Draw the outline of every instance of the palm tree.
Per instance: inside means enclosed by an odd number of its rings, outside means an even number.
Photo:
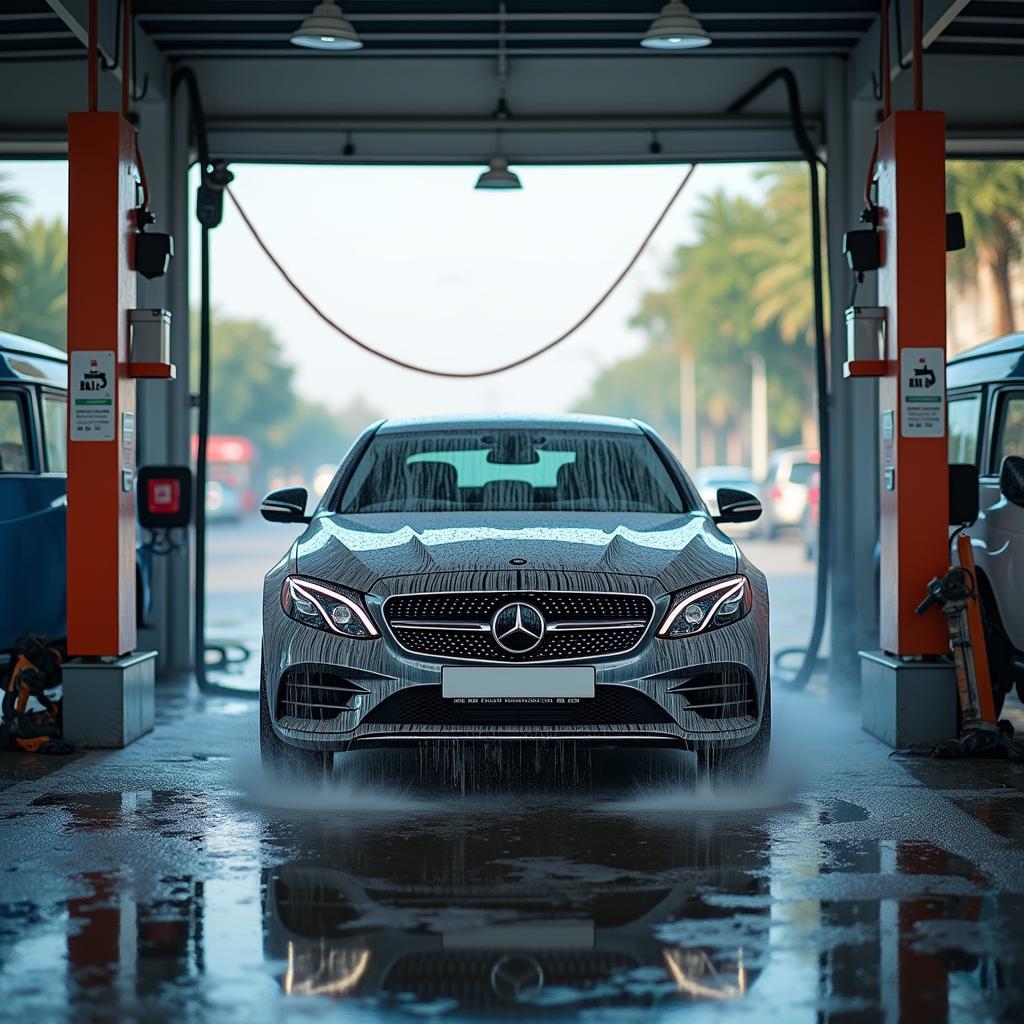
[[[9,297],[0,306],[3,323],[6,330],[62,348],[66,347],[67,263],[67,234],[64,224],[59,218],[49,222],[39,218],[21,226],[14,236],[20,259],[11,276]]]
[[[10,282],[19,261],[19,249],[16,239],[17,232],[21,225],[21,208],[25,201],[20,194],[5,187],[7,175],[0,175],[0,302],[10,294]]]
[[[767,229],[738,240],[735,245],[736,254],[755,254],[764,259],[766,265],[758,274],[752,293],[756,308],[753,321],[759,328],[775,324],[783,340],[789,344],[801,343],[811,345],[814,341],[814,311],[811,227],[807,170],[803,165],[781,164],[767,169],[758,176],[770,183],[764,206],[769,222]]]
[[[1012,265],[1021,258],[1024,235],[1024,161],[964,160],[947,163],[947,192],[952,208],[959,210],[963,217],[968,257],[977,270],[985,269],[991,287],[996,334],[1000,336],[1015,331],[1015,319],[1010,274]]]

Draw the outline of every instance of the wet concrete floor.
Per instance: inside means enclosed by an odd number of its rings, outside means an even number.
[[[763,785],[722,792],[693,777],[687,757],[563,751],[536,764],[530,751],[453,758],[436,752],[341,757],[323,791],[271,786],[255,768],[255,703],[245,698],[202,698],[185,686],[160,690],[158,730],[128,749],[58,759],[0,756],[0,1020],[191,1021],[506,1019],[596,1021],[743,1019],[762,1021],[1021,1021],[1024,1011],[1024,766],[901,759],[860,731],[857,712],[815,694],[778,694],[773,764]]]

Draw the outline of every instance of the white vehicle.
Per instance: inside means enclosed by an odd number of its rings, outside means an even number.
[[[1015,683],[1018,694],[1024,700],[1024,494],[1024,332],[983,344],[949,361],[947,368],[949,462],[976,465],[979,473],[979,517],[969,529],[978,573],[978,588],[983,604],[989,660],[997,706]]]
[[[692,475],[693,482],[712,515],[719,515],[717,494],[718,488],[725,488],[744,491],[760,499],[760,486],[755,482],[750,468],[737,466],[711,466],[698,468]],[[754,529],[754,524],[730,524],[726,531],[731,535],[751,534]]]
[[[809,486],[820,466],[820,453],[816,450],[794,447],[776,450],[770,457],[768,472],[761,491],[764,512],[760,532],[768,538],[775,538],[782,529],[801,527],[807,503]]]

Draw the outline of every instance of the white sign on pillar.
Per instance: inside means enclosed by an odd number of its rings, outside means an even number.
[[[72,441],[110,441],[115,439],[115,397],[116,377],[115,354],[112,350],[76,350],[71,353],[69,402],[70,406],[70,437]]]
[[[945,353],[942,348],[930,347],[926,348],[902,348],[900,359],[900,433],[903,438],[934,438],[946,436],[945,383]]]

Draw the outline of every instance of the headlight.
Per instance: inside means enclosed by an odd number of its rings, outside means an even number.
[[[664,638],[676,638],[690,636],[734,623],[748,614],[752,605],[752,592],[748,579],[743,576],[734,576],[721,580],[695,586],[674,595],[670,609],[658,631],[658,636]]]
[[[365,609],[362,596],[354,591],[334,586],[329,586],[311,579],[295,576],[287,576],[283,584],[281,598],[282,608],[289,617],[303,624],[350,638],[366,639],[378,636],[378,631]]]

